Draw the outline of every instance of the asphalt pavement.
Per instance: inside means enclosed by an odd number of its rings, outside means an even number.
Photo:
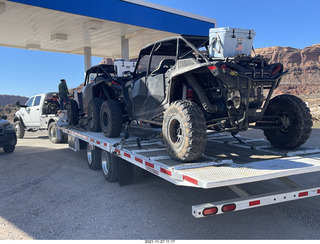
[[[210,217],[197,219],[192,216],[191,209],[192,205],[235,198],[235,194],[225,187],[214,189],[202,189],[176,186],[158,177],[147,174],[142,183],[119,187],[118,183],[108,183],[104,178],[100,170],[96,171],[90,170],[87,165],[85,151],[76,152],[69,150],[67,144],[52,144],[48,139],[46,132],[28,133],[23,139],[19,139],[15,152],[11,154],[5,154],[0,148],[0,240],[9,240],[31,239],[40,240],[76,240],[81,239],[118,240],[201,240],[230,239],[240,240],[257,239],[320,239],[320,198],[316,197]],[[276,179],[263,182],[247,184],[243,186],[249,193],[267,192],[274,189],[284,188]],[[291,177],[299,183],[306,185],[319,185],[320,172]],[[306,145],[313,147],[320,147],[319,135],[320,131],[315,129]],[[251,131],[241,134],[260,138],[264,136],[261,132]]]

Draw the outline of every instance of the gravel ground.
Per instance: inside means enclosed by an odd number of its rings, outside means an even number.
[[[199,219],[194,218],[191,213],[191,205],[221,200],[225,198],[234,198],[235,194],[226,188],[221,188],[205,190],[187,187],[179,187],[152,175],[147,175],[142,183],[121,187],[116,183],[109,183],[104,180],[101,171],[91,171],[87,166],[85,151],[75,152],[68,149],[66,144],[50,144],[45,132],[27,133],[24,139],[18,139],[18,144],[15,152],[11,154],[0,153],[0,240],[10,240],[33,239],[39,240],[92,239],[110,240],[115,239],[132,239],[145,240],[150,239],[181,240],[205,239],[203,240],[223,239],[320,239],[320,198],[310,198],[302,200],[211,217]],[[264,182],[247,184],[243,187],[250,193],[266,192],[276,188],[284,188],[276,179]],[[320,173],[312,173],[307,176],[303,175],[292,177],[300,183],[309,185],[318,184]],[[311,137],[306,146],[320,147],[319,129],[314,129]],[[263,137],[262,133],[252,130],[241,134],[259,138]]]

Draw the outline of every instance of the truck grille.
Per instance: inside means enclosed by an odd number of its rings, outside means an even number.
[[[0,134],[1,136],[4,132],[4,126],[0,126]]]

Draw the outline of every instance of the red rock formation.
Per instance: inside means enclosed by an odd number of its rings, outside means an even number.
[[[289,47],[274,47],[260,48],[255,50],[256,54],[260,54],[269,59],[271,63],[283,63],[285,70],[288,70],[288,74],[284,76],[278,90],[275,92],[280,93],[289,93],[298,95],[302,95],[315,94],[320,93],[320,44],[316,44],[302,49],[297,49]]]

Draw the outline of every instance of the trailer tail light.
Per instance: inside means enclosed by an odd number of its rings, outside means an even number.
[[[236,204],[226,204],[228,205],[224,205],[222,208],[222,212],[227,212],[234,211],[236,208]]]
[[[210,66],[208,66],[208,68],[210,71],[215,70],[218,68],[214,65]]]
[[[212,208],[207,208],[203,210],[203,215],[206,216],[213,215],[217,213],[218,212],[218,208],[216,207],[210,207]]]
[[[272,71],[271,75],[273,75],[279,72],[282,68],[282,66],[280,65],[278,65],[274,67]]]

